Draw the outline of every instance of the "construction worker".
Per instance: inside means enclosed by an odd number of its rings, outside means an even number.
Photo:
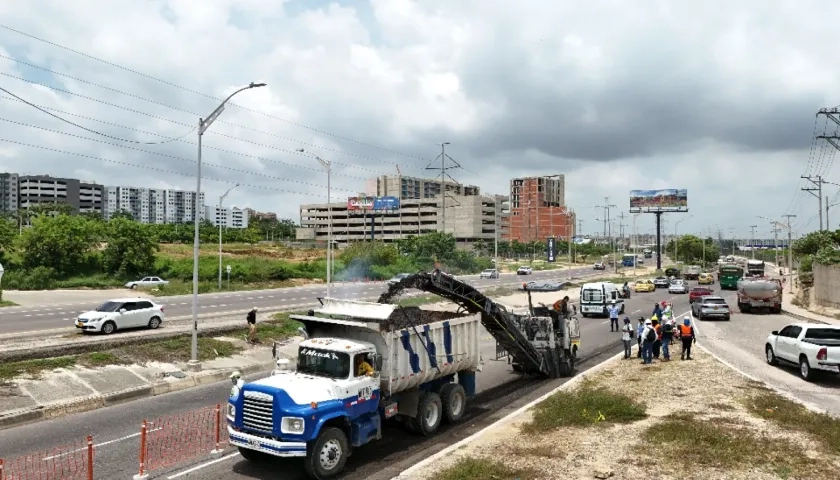
[[[661,327],[661,345],[663,357],[663,361],[670,361],[670,352],[669,350],[670,344],[673,339],[674,332],[674,328],[673,319],[670,318],[664,322],[664,323]]]
[[[643,333],[645,326],[645,321],[644,317],[638,317],[638,324],[636,330],[636,335],[638,347],[637,357],[642,359],[642,347]]]
[[[652,345],[652,354],[654,358],[659,359],[661,346],[662,342],[661,335],[661,325],[658,320],[652,319],[652,326],[656,334],[656,337]]]
[[[618,317],[620,312],[620,308],[615,300],[613,300],[608,308],[609,315],[610,319],[610,324],[611,332],[620,332]]]
[[[356,376],[369,376],[373,375],[374,371],[372,367],[368,362],[366,358],[360,355],[356,357],[358,365],[357,366],[357,372]]]
[[[654,307],[651,317],[657,317],[657,318],[661,316],[661,311],[660,304],[657,302]]]
[[[682,344],[681,360],[692,360],[691,355],[691,347],[693,343],[696,343],[696,338],[690,318],[687,316],[683,318],[683,323],[680,327],[680,336]]]
[[[565,296],[560,300],[556,301],[553,305],[554,310],[556,310],[559,314],[565,318],[568,318],[569,314],[569,296]]]
[[[256,315],[258,310],[255,305],[248,313],[246,316],[246,320],[248,325],[249,333],[248,331],[247,342],[252,344],[256,342]]]
[[[644,329],[641,337],[642,339],[642,352],[643,364],[651,364],[653,356],[652,350],[653,344],[656,339],[656,333],[653,327],[651,320],[646,320]]]
[[[623,320],[624,324],[622,328],[622,339],[624,346],[625,355],[624,358],[627,359],[631,358],[632,350],[632,342],[634,330],[633,326],[631,325],[631,321],[627,316]]]

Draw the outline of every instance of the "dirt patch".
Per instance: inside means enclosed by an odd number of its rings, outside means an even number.
[[[488,472],[497,478],[570,479],[612,478],[627,480],[646,480],[652,478],[760,480],[785,478],[810,479],[836,478],[840,462],[840,419],[811,412],[800,405],[780,397],[758,382],[749,381],[700,350],[694,353],[695,361],[674,361],[642,366],[636,358],[616,361],[572,390],[562,391],[537,407],[446,457],[430,471],[409,478],[443,480],[467,478],[468,474]]]
[[[224,244],[222,256],[229,258],[262,258],[288,261],[294,263],[320,260],[326,258],[326,249],[312,248],[295,248],[282,245]],[[160,255],[175,258],[192,258],[192,245],[176,244],[160,244]],[[218,246],[201,245],[202,253],[211,252],[218,256]]]

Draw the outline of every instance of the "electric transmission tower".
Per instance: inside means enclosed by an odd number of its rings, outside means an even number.
[[[440,180],[441,196],[441,206],[442,232],[446,234],[446,198],[448,196],[458,204],[459,204],[456,198],[449,195],[446,183],[450,181],[455,184],[459,184],[448,172],[448,170],[462,168],[460,165],[445,152],[445,147],[451,142],[444,142],[438,145],[441,147],[441,153],[426,168],[426,170],[435,170],[440,172],[435,178]],[[439,161],[439,166],[434,166]]]

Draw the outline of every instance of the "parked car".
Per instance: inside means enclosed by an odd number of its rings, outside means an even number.
[[[552,292],[562,290],[566,286],[568,282],[548,281],[530,281],[532,282],[522,283],[522,291],[539,291]]]
[[[596,270],[605,270],[606,268],[605,264],[601,262],[598,262],[593,265],[593,269]]]
[[[521,266],[517,269],[516,274],[519,275],[529,275],[533,273],[532,268],[527,266]]]
[[[111,334],[118,330],[145,327],[152,329],[157,329],[165,319],[164,307],[145,298],[126,298],[107,301],[95,309],[79,315],[75,321],[75,327],[85,332],[97,332],[105,334]]]
[[[703,320],[711,318],[720,318],[727,321],[730,321],[731,312],[729,307],[724,298],[718,296],[708,295],[703,297],[698,301],[691,303],[691,307],[692,315],[696,318]]]
[[[130,289],[143,288],[151,288],[166,285],[170,282],[157,277],[148,276],[138,281],[126,282],[125,287]]]
[[[715,280],[712,274],[708,273],[701,273],[698,277],[698,285],[710,285],[715,283]]]
[[[679,294],[684,294],[688,293],[688,286],[684,281],[680,280],[672,281],[668,287],[668,293]]]
[[[654,284],[651,280],[642,280],[634,283],[634,291],[638,293],[643,292],[653,292],[656,288]]]
[[[840,373],[840,327],[821,324],[801,323],[786,325],[781,331],[772,331],[766,341],[765,350],[767,363],[771,365],[783,364],[788,365],[799,365],[799,375],[806,380],[812,380],[816,371],[823,372]]]
[[[654,286],[657,288],[668,288],[670,284],[669,278],[662,276],[658,277],[656,277],[653,281]]]
[[[401,273],[396,275],[387,281],[388,284],[395,284],[410,276],[412,274],[406,273]]]
[[[689,302],[692,303],[700,299],[705,296],[711,295],[715,292],[711,289],[706,287],[694,287],[689,293]]]
[[[486,269],[481,272],[479,276],[482,279],[486,278],[490,279],[494,279],[499,278],[499,271],[495,269]]]

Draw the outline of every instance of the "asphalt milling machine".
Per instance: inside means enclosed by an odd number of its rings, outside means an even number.
[[[573,376],[580,340],[579,325],[575,317],[565,318],[552,309],[542,304],[534,306],[531,300],[531,292],[527,291],[529,308],[526,314],[512,312],[488,297],[471,285],[439,270],[429,272],[418,272],[390,285],[388,290],[380,296],[377,303],[390,303],[407,289],[415,289],[434,294],[451,301],[459,306],[459,311],[480,314],[482,324],[511,357],[513,370],[524,373],[552,378]],[[406,315],[402,316],[407,326],[415,321],[419,325],[428,320],[419,317],[412,319],[414,311],[419,313],[420,309],[403,309]]]

